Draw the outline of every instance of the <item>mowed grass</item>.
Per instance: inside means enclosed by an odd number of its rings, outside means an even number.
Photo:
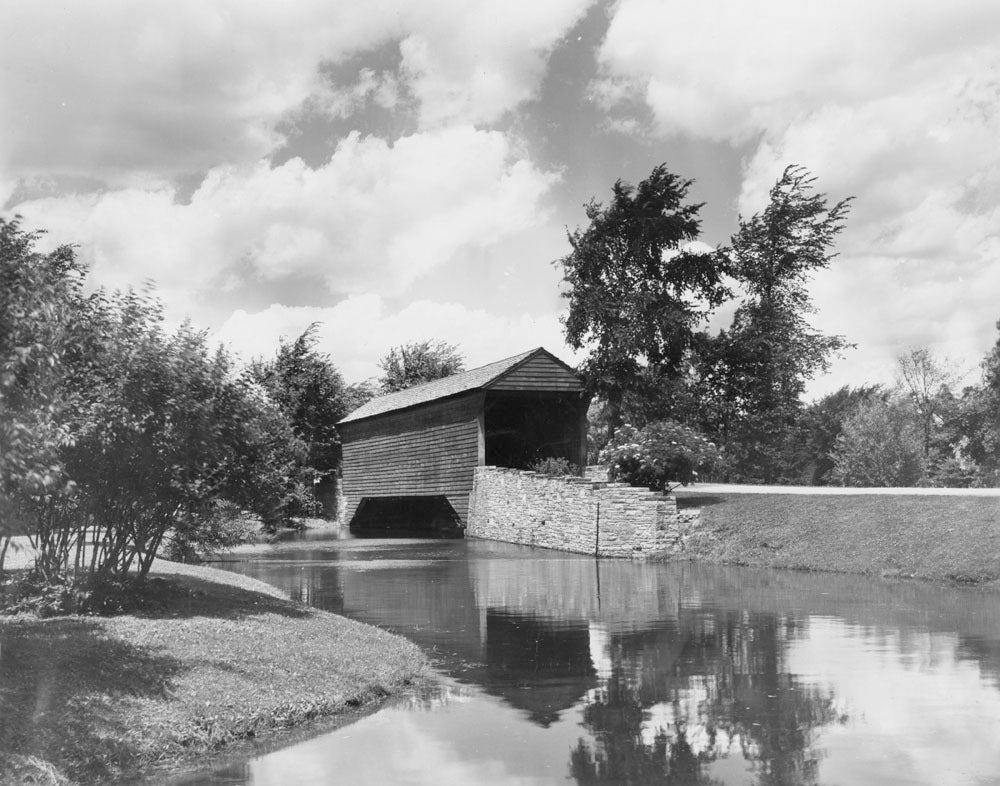
[[[177,765],[236,741],[332,715],[380,699],[426,674],[426,659],[412,642],[375,628],[298,604],[262,582],[219,570],[161,563],[155,575],[172,583],[164,610],[116,617],[0,618],[0,783],[66,782],[100,783],[152,767]]]
[[[726,493],[706,497],[692,491],[677,493],[681,507],[701,506],[703,529],[688,542],[687,555],[697,559],[747,565],[913,577],[969,583],[996,582],[1000,577],[1000,497],[846,495],[842,496]]]

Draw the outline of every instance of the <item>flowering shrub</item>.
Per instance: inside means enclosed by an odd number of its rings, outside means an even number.
[[[626,482],[634,486],[646,486],[654,490],[665,490],[673,483],[686,485],[696,480],[700,471],[705,472],[722,458],[716,445],[692,429],[673,421],[667,420],[649,424],[641,429],[626,424],[616,430],[610,441],[600,454],[600,463],[609,467],[609,477],[613,480]]]
[[[567,459],[562,457],[548,458],[538,460],[530,465],[531,470],[543,475],[560,477],[563,476],[575,476],[579,474],[578,467]]]

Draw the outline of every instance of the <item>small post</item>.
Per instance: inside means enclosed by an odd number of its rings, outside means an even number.
[[[595,534],[595,549],[594,556],[599,558],[599,548],[600,526],[600,502],[597,500],[596,507]]]

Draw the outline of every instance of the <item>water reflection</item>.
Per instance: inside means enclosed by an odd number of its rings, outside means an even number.
[[[1000,783],[1000,615],[996,595],[910,583],[875,582],[848,576],[796,574],[698,565],[650,565],[595,560],[496,544],[455,541],[365,541],[280,546],[273,553],[231,567],[281,586],[304,601],[398,631],[423,646],[446,679],[432,694],[410,697],[343,730],[216,773],[225,782],[286,783],[326,782],[332,772],[349,783],[538,782],[712,784],[925,783]]]

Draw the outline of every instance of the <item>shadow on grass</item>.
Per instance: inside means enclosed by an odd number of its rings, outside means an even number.
[[[132,699],[169,697],[172,683],[185,669],[179,660],[108,636],[98,622],[77,618],[43,620],[21,619],[4,622],[0,629],[0,749],[9,755],[34,756],[57,765],[74,779],[104,780],[132,762],[135,752],[128,743],[134,719],[118,710],[122,702]],[[7,775],[0,771],[0,783]]]
[[[686,493],[681,495],[676,495],[676,501],[678,509],[699,508],[706,507],[719,504],[725,501],[723,496],[718,495],[700,494],[695,493],[691,494]]]
[[[199,616],[239,620],[262,614],[274,614],[295,618],[302,618],[314,613],[299,603],[262,592],[187,575],[166,574],[152,577],[146,583],[150,601],[145,607],[135,612],[135,616],[154,618],[182,618]]]

